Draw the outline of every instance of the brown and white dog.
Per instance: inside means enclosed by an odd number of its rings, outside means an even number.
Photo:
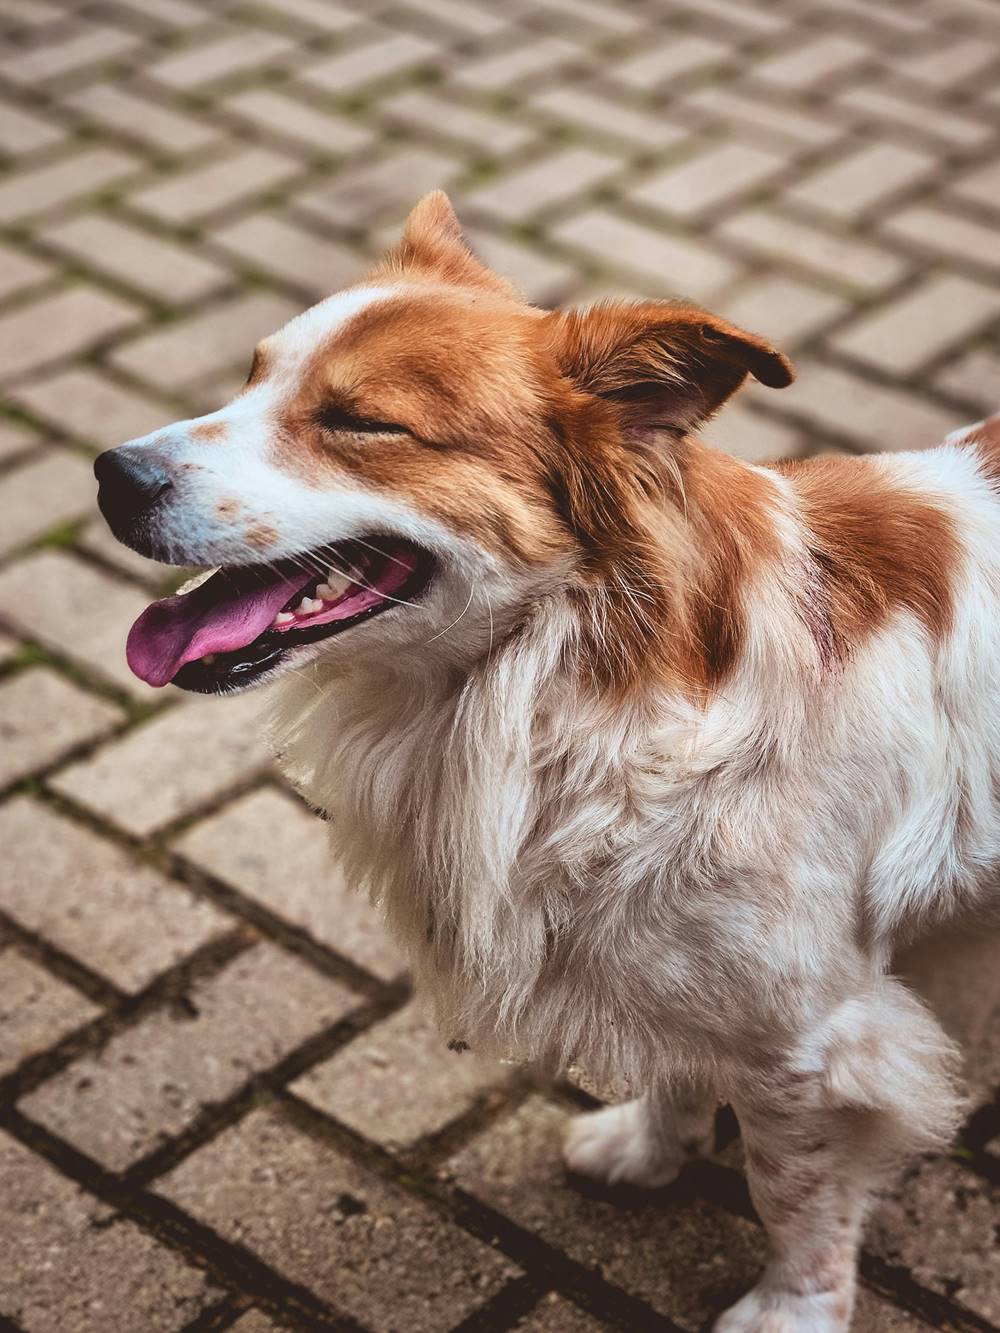
[[[331,821],[350,874],[381,902],[449,1036],[559,1067],[574,1059],[597,1076],[627,1076],[643,1097],[575,1121],[565,1146],[569,1166],[603,1180],[660,1186],[710,1140],[715,1105],[728,1098],[741,1121],[752,1194],[774,1249],[760,1284],[717,1322],[724,1333],[833,1333],[851,1321],[857,1241],[871,1194],[902,1154],[947,1142],[959,1111],[953,1048],[933,1018],[889,972],[894,946],[915,929],[985,903],[1000,844],[1000,420],[982,423],[929,452],[754,467],[702,445],[693,434],[750,375],[776,388],[792,381],[788,360],[761,340],[685,303],[613,303],[567,313],[535,310],[470,254],[446,197],[434,193],[415,207],[399,247],[356,285],[310,309],[258,346],[247,386],[227,408],[132,441],[98,460],[102,510],[123,542],[163,561],[222,566],[206,583],[148,608],[130,633],[128,659],[146,681],[219,694],[274,680],[277,745],[299,785]]]

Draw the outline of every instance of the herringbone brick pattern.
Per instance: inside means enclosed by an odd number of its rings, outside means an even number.
[[[711,429],[717,442],[752,457],[816,450],[922,447],[1000,404],[1000,0],[333,0],[0,0],[0,531],[0,1329],[39,1333],[309,1329],[579,1333],[600,1328],[700,1330],[751,1281],[764,1247],[740,1176],[732,1123],[721,1117],[718,1155],[650,1198],[583,1189],[565,1181],[556,1155],[562,1115],[591,1094],[446,1051],[411,1000],[398,958],[367,910],[330,871],[321,827],[275,777],[256,739],[254,696],[220,705],[143,687],[123,667],[124,631],[166,572],[114,545],[95,516],[88,462],[94,451],[219,402],[241,381],[254,339],[341,283],[382,246],[420,191],[450,189],[482,254],[546,304],[615,293],[692,295],[771,337],[797,358],[801,378],[787,393],[750,392]],[[952,1158],[920,1165],[873,1219],[857,1328],[873,1333],[936,1328],[971,1333],[1000,1327],[1000,948],[984,932],[917,960],[946,1018],[966,1037],[975,1107]]]

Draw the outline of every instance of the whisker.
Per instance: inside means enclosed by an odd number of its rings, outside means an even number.
[[[472,603],[474,592],[474,587],[470,583],[470,591],[468,601],[459,616],[444,629],[424,642],[426,645],[439,639],[458,623],[464,617]]]

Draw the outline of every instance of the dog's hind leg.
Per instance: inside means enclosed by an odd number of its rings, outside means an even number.
[[[608,1183],[626,1183],[647,1187],[664,1186],[676,1177],[687,1158],[711,1151],[714,1143],[714,1117],[718,1099],[707,1086],[682,1080],[629,1102],[578,1116],[570,1124],[564,1147],[564,1160],[571,1171]]]
[[[791,1054],[748,1076],[742,1090],[733,1089],[733,1102],[742,1130],[751,1195],[770,1238],[773,1256],[757,1286],[717,1321],[714,1333],[847,1333],[854,1304],[856,1255],[871,1195],[906,1153],[938,1146],[952,1131],[959,1106],[953,1082],[955,1051],[935,1021],[899,983],[885,980],[871,994],[844,1003]]]

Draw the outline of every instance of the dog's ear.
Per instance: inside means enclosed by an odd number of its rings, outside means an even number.
[[[668,429],[689,431],[713,415],[750,374],[763,384],[778,388],[788,386],[795,377],[790,361],[760,338],[698,308],[677,303],[607,302],[579,311],[554,312],[547,319],[550,347],[564,375],[583,391],[619,404],[625,428],[641,432]]]
[[[436,190],[424,196],[412,209],[406,220],[401,240],[388,254],[380,267],[382,271],[414,274],[457,285],[478,288],[516,297],[516,290],[504,279],[488,268],[472,253],[452,204],[443,190]]]

